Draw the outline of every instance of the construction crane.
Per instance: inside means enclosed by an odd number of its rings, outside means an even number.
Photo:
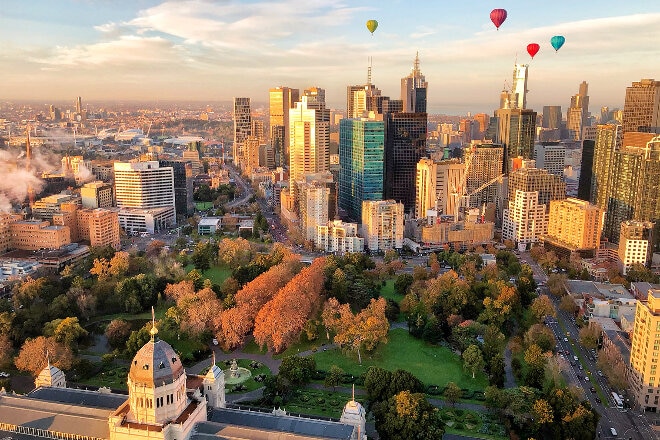
[[[458,222],[458,208],[459,194],[458,190],[465,194],[467,190],[466,187],[466,183],[472,161],[476,152],[476,145],[471,145],[467,150],[464,156],[464,172],[457,188],[452,184],[452,196],[455,200],[454,207],[454,218],[455,222]]]
[[[465,194],[460,197],[458,205],[456,208],[456,212],[459,212],[461,208],[468,208],[470,204],[470,197],[474,196],[485,189],[492,184],[500,180],[505,174],[500,174],[481,185],[477,188],[469,193],[470,194]],[[463,203],[464,199],[467,202]]]

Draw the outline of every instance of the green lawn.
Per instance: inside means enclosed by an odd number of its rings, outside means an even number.
[[[209,209],[213,207],[213,202],[195,202],[196,208],[198,210],[205,210]]]
[[[290,400],[286,402],[285,407],[288,412],[337,418],[341,416],[343,409],[347,402],[351,400],[351,395],[337,392],[307,388],[296,390]]]
[[[506,429],[494,415],[472,411],[447,407],[440,410],[440,416],[445,423],[445,432],[453,434],[458,434],[473,438],[494,439],[506,439]]]
[[[409,371],[421,380],[426,385],[436,385],[443,387],[450,381],[455,382],[461,388],[473,390],[484,390],[488,383],[487,378],[482,374],[478,374],[476,378],[472,379],[471,374],[463,370],[460,358],[445,347],[430,345],[409,335],[405,329],[395,329],[390,331],[388,343],[377,348],[373,354],[362,353],[362,365],[358,364],[356,355],[345,355],[338,349],[317,352],[314,356],[317,363],[317,368],[327,371],[333,365],[337,365],[350,374],[359,375],[367,371],[370,366],[378,366],[388,370],[403,369]]]
[[[227,393],[243,393],[255,390],[263,387],[263,382],[259,382],[255,380],[255,376],[262,375],[269,376],[273,374],[266,365],[259,363],[259,367],[253,368],[252,365],[253,361],[249,359],[237,359],[237,365],[251,371],[251,377],[240,385],[246,387],[238,392],[233,390],[234,385],[227,385]],[[221,362],[217,362],[216,365],[225,371],[226,378],[229,375],[230,363]],[[208,368],[203,370],[201,374],[204,375],[208,372]]]
[[[212,283],[220,285],[228,278],[232,275],[232,270],[224,266],[213,266],[207,270],[202,273],[203,277],[209,279]],[[189,265],[185,267],[186,272],[190,272],[194,267],[193,265]]]
[[[109,322],[115,319],[122,319],[127,321],[136,320],[150,320],[152,316],[151,314],[151,310],[137,314],[123,313],[118,313],[98,316],[91,319],[89,323],[85,323],[85,325],[93,324],[93,323],[106,321]],[[167,310],[170,306],[166,304],[159,302],[154,308],[155,315],[156,319],[161,319],[164,317]]]
[[[386,299],[390,299],[398,303],[403,299],[403,297],[395,293],[394,289],[394,285],[395,279],[387,279],[385,285],[381,287],[380,291],[380,295]]]

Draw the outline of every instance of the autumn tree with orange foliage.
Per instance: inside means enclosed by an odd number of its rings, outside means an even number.
[[[277,293],[259,312],[255,320],[254,336],[257,344],[261,346],[266,346],[274,352],[281,352],[298,339],[307,321],[318,312],[320,302],[324,287],[324,280],[325,258],[317,258],[310,266],[304,269],[294,277],[282,288]]]
[[[487,284],[488,295],[483,300],[484,309],[479,318],[479,321],[489,325],[494,325],[500,329],[511,316],[516,306],[519,306],[519,297],[515,287],[508,284],[500,280],[497,281],[489,280]]]
[[[166,297],[176,300],[177,317],[179,315],[179,324],[182,331],[196,337],[200,337],[204,332],[211,333],[215,330],[215,319],[222,310],[222,303],[217,297],[214,291],[208,286],[196,292],[193,281],[185,280],[175,284],[168,284],[165,290]]]
[[[63,370],[70,369],[73,361],[73,354],[71,349],[62,344],[57,342],[54,337],[48,337],[40,336],[34,339],[27,339],[20,350],[19,354],[15,360],[16,367],[20,370],[29,372],[35,375],[41,371],[47,364],[47,355],[51,365]]]
[[[225,349],[232,349],[242,344],[249,333],[254,327],[255,318],[264,305],[273,298],[278,291],[287,284],[302,267],[298,256],[286,256],[284,260],[271,268],[243,286],[234,296],[235,306],[224,311],[215,321],[216,337],[222,342]]]
[[[357,353],[360,364],[361,362],[361,348],[371,352],[380,343],[386,343],[389,329],[389,322],[385,314],[387,303],[383,297],[376,299],[372,299],[367,307],[356,315],[353,314],[348,304],[341,304],[334,298],[330,298],[325,304],[322,314],[322,320],[325,327],[335,333],[334,342],[341,347]]]

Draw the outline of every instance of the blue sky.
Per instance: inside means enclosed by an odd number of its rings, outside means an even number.
[[[400,79],[410,72],[415,55],[419,51],[421,69],[429,83],[429,111],[463,115],[466,111],[493,113],[506,80],[510,84],[514,61],[529,63],[528,107],[541,111],[543,105],[561,105],[565,110],[582,80],[588,81],[592,112],[603,105],[622,106],[626,86],[642,78],[660,79],[660,2],[653,0],[609,1],[532,1],[440,0],[393,1],[265,0],[242,1],[164,0],[4,0],[0,16],[0,99],[72,100],[79,95],[88,100],[113,99],[159,100],[180,99],[207,101],[229,100],[234,96],[247,96],[256,102],[267,102],[268,88],[280,85],[298,88],[323,87],[330,106],[345,108],[346,85],[366,83],[368,57],[373,58],[373,82],[388,96],[399,97]],[[509,16],[498,32],[489,20],[492,8],[506,8]],[[566,36],[566,45],[556,54],[549,44],[550,37],[558,34]],[[542,48],[533,61],[526,53],[527,43],[538,42]],[[372,37],[364,26],[368,19],[377,19],[380,25]]]

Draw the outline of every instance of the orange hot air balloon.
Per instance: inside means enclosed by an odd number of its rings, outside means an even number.
[[[532,43],[527,45],[527,51],[532,58],[533,59],[535,55],[539,52],[540,49],[540,45],[536,43]]]
[[[507,17],[507,11],[504,9],[493,9],[490,14],[490,18],[494,25],[496,26],[497,30],[499,30],[499,28],[506,19]]]
[[[378,26],[378,22],[375,20],[369,20],[366,22],[366,26],[367,28],[373,36],[373,34]]]

